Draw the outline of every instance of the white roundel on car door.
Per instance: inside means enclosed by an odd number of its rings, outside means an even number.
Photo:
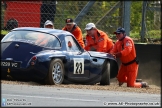
[[[74,58],[74,74],[84,74],[84,58]]]

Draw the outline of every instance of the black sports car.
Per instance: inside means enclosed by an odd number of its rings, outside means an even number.
[[[99,83],[102,85],[110,85],[110,78],[115,78],[118,72],[118,64],[116,60],[110,54],[92,51],[87,51],[82,48],[77,41],[73,35],[69,32],[61,30],[55,29],[40,28],[28,27],[19,27],[21,28],[16,28],[12,30],[7,34],[4,37],[1,41],[1,78],[11,77],[15,79],[28,80],[42,80],[46,82],[46,84],[54,84],[71,83],[88,84],[92,84]]]

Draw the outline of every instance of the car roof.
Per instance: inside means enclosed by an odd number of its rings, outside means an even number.
[[[34,31],[47,33],[57,35],[63,34],[68,35],[72,35],[70,32],[59,29],[53,29],[45,28],[31,27],[19,27],[12,30],[13,31],[20,31],[18,30],[22,31],[20,30]]]

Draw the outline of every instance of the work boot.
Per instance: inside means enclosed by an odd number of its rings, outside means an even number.
[[[142,79],[136,79],[136,82],[142,82]]]
[[[122,86],[123,84],[123,82],[119,82],[119,86]]]
[[[144,88],[149,87],[147,82],[141,82],[142,86],[140,87]]]

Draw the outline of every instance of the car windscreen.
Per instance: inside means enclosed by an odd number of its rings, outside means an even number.
[[[61,47],[60,41],[55,36],[41,32],[31,31],[12,31],[10,32],[0,41],[3,42],[16,41],[28,43],[40,46],[42,47],[55,48]]]

